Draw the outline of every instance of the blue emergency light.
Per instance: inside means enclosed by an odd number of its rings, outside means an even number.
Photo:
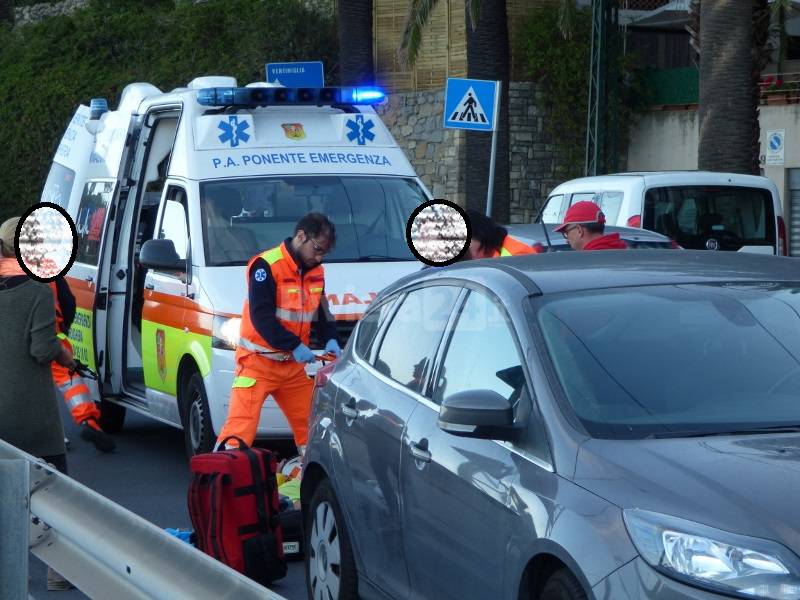
[[[205,106],[230,106],[257,107],[287,105],[331,105],[336,104],[355,105],[376,104],[381,102],[385,97],[385,93],[381,89],[370,87],[334,87],[312,88],[262,87],[215,87],[198,90],[197,97],[198,103]]]

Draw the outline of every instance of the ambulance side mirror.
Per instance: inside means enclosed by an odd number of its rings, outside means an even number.
[[[142,247],[139,256],[139,262],[142,267],[149,269],[186,272],[186,261],[180,258],[176,251],[172,240],[164,239],[152,239],[145,242]]]

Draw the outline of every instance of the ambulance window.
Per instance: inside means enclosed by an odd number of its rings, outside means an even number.
[[[101,244],[106,222],[107,211],[113,195],[114,182],[108,181],[88,181],[85,186],[81,199],[76,220],[76,227],[78,235],[78,247],[76,257],[76,262],[94,266],[98,264]]]
[[[75,178],[75,172],[72,170],[54,161],[45,184],[42,196],[42,201],[54,203],[67,209],[69,202]]]
[[[171,187],[168,192],[164,208],[164,212],[158,239],[168,239],[173,241],[176,251],[181,259],[186,259],[189,251],[189,236],[187,220],[186,201],[186,192],[181,188],[175,187]]]

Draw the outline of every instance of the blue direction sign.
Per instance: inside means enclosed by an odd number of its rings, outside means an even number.
[[[499,82],[495,81],[470,79],[448,78],[445,96],[444,127],[489,131],[493,131],[496,126],[497,104],[499,100]]]
[[[324,78],[323,63],[320,61],[304,62],[270,63],[266,65],[267,82],[272,83],[279,83],[285,87],[306,88],[315,88],[324,87]]]

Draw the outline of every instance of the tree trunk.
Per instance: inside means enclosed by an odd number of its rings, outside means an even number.
[[[6,22],[14,25],[14,0],[0,0],[0,23]]]
[[[510,74],[509,48],[506,0],[482,0],[481,13],[474,32],[467,9],[467,53],[468,77],[477,79],[498,80],[502,82],[493,203],[493,218],[501,223],[508,223],[510,215],[508,86]],[[486,208],[488,179],[491,153],[491,133],[467,131],[466,136],[466,189],[467,207],[484,212]]]
[[[373,5],[372,0],[338,0],[338,20],[340,81],[342,85],[374,85],[373,35]]]
[[[703,0],[700,4],[700,84],[698,168],[705,170],[724,171],[755,174],[759,173],[758,79],[761,71],[764,41],[762,15],[768,0]]]

